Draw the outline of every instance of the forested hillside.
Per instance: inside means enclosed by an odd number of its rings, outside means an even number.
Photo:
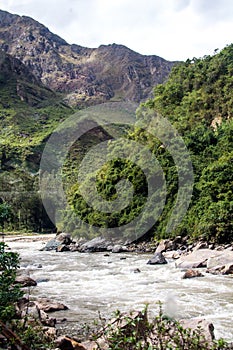
[[[140,215],[148,200],[148,181],[152,175],[156,177],[156,172],[151,172],[148,180],[139,165],[130,160],[120,159],[121,145],[109,140],[108,148],[112,158],[99,171],[96,178],[98,191],[106,201],[111,201],[117,198],[117,184],[122,178],[127,179],[135,186],[131,204],[117,212],[111,213],[96,211],[89,206],[81,195],[77,180],[78,168],[84,154],[92,146],[116,136],[125,134],[125,139],[147,146],[157,159],[165,175],[166,181],[166,202],[157,222],[153,224],[153,216],[158,215],[160,208],[147,207],[138,223],[138,230],[144,233],[146,225],[150,228],[147,236],[158,238],[180,235],[187,235],[195,239],[200,237],[221,242],[232,241],[233,203],[232,195],[233,165],[233,124],[232,120],[233,110],[233,44],[218,53],[198,59],[189,60],[174,67],[166,83],[157,86],[154,90],[154,97],[141,105],[137,112],[137,122],[134,129],[126,132],[113,125],[108,127],[107,131],[98,126],[72,146],[63,168],[63,181],[70,207],[65,210],[58,228],[80,236],[92,236],[98,233],[95,228],[91,234],[86,232],[83,222],[102,228],[120,227],[129,223]],[[2,200],[10,204],[12,210],[4,229],[13,230],[31,230],[38,231],[52,229],[53,226],[46,216],[42,207],[38,190],[38,173],[41,154],[47,139],[56,126],[75,111],[61,102],[62,97],[41,85],[33,75],[18,61],[13,62],[10,56],[2,54],[1,59],[0,103],[1,121],[1,139],[0,150],[1,168],[0,179]],[[162,142],[139,125],[148,124],[154,113],[167,118],[181,135],[186,145],[192,161],[195,180],[191,203],[188,212],[180,224],[171,232],[167,232],[166,227],[174,207],[177,195],[179,178],[176,165],[172,155]],[[153,195],[158,204],[162,199],[159,191],[155,191]],[[131,235],[132,227],[124,233],[126,238]],[[52,184],[52,176],[48,181]],[[123,140],[122,149],[125,144]]]
[[[165,84],[157,86],[154,91],[154,98],[141,105],[138,111],[138,125],[150,122],[149,117],[152,111],[160,114],[171,122],[183,138],[190,154],[193,166],[195,179],[192,199],[186,216],[173,232],[167,233],[166,226],[174,206],[178,188],[178,177],[176,165],[171,155],[161,142],[142,128],[138,127],[128,134],[128,138],[146,145],[156,156],[166,176],[167,192],[166,203],[162,214],[157,222],[150,230],[150,235],[156,238],[179,235],[187,235],[194,239],[201,237],[210,241],[226,242],[232,241],[233,207],[232,189],[233,179],[233,124],[232,120],[233,112],[233,99],[232,95],[233,81],[233,44],[218,53],[198,59],[189,60],[174,67],[168,80]],[[97,177],[97,186],[105,198],[114,200],[116,193],[116,183],[122,178],[128,178],[134,186],[134,196],[130,206],[117,213],[110,214],[95,212],[82,200],[77,183],[70,191],[70,202],[82,219],[93,225],[105,227],[119,226],[126,224],[139,215],[143,208],[147,199],[147,182],[143,173],[137,166],[128,161],[123,161],[117,158],[103,167]],[[113,141],[109,145],[109,150],[113,155],[119,154],[119,145],[115,147]],[[154,215],[153,210],[143,216],[141,226]],[[82,234],[82,226],[76,227],[75,234]],[[68,227],[72,228],[72,220],[69,215]]]

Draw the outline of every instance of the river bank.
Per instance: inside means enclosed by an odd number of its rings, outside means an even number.
[[[46,297],[50,299],[60,301],[68,306],[69,310],[60,311],[53,314],[58,320],[67,319],[67,321],[56,325],[61,332],[73,335],[86,324],[93,324],[93,320],[97,320],[99,310],[103,318],[108,318],[117,309],[124,311],[144,309],[145,303],[149,303],[149,313],[151,317],[158,313],[158,299],[162,302],[166,312],[180,318],[202,317],[214,323],[216,339],[222,337],[229,341],[233,341],[232,327],[233,309],[233,301],[232,294],[233,280],[231,275],[213,275],[205,272],[205,268],[201,268],[204,278],[183,279],[184,269],[175,267],[177,260],[167,257],[168,264],[160,265],[151,265],[147,264],[153,253],[124,252],[120,254],[101,252],[94,254],[75,252],[71,252],[42,251],[51,236],[40,236],[36,235],[26,237],[18,236],[6,237],[6,243],[13,249],[18,251],[21,256],[21,272],[28,275],[37,281],[37,286],[32,288],[30,298]]]

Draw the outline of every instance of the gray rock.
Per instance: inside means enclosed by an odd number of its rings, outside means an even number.
[[[114,245],[112,248],[112,253],[117,253],[126,252],[128,251],[126,247],[118,244],[119,245]]]
[[[61,245],[61,242],[55,240],[57,239],[51,239],[53,240],[48,241],[45,246],[46,247],[44,247],[40,250],[44,251],[48,251],[57,250],[58,246]]]
[[[162,253],[155,253],[155,254],[147,263],[147,264],[154,265],[163,264],[167,264],[167,262],[165,258]]]
[[[225,251],[218,251],[218,254],[209,258],[207,262],[207,267],[208,269],[219,268],[225,266],[229,264],[233,264],[233,251],[227,250],[223,250]]]
[[[221,254],[221,252],[208,249],[200,249],[195,251],[194,251],[186,255],[182,255],[176,262],[176,267],[189,269],[203,267],[207,267],[207,260],[211,257],[217,256]]]
[[[107,241],[105,238],[101,237],[97,237],[93,239],[92,240],[81,245],[80,250],[82,252],[102,252],[107,251],[108,246],[111,245],[111,242]]]

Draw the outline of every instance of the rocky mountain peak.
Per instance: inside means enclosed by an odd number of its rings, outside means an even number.
[[[17,58],[27,66],[30,70],[45,86],[56,91],[64,93],[66,102],[72,105],[76,106],[100,103],[109,100],[129,100],[138,102],[148,98],[154,86],[164,81],[167,77],[174,63],[165,60],[157,56],[145,56],[137,53],[122,45],[114,44],[106,45],[102,45],[95,49],[86,48],[75,44],[70,45],[64,40],[58,36],[50,32],[48,28],[33,19],[29,17],[14,15],[4,11],[0,11],[0,49]]]

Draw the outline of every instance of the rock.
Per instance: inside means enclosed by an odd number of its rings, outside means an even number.
[[[188,279],[196,277],[204,277],[204,275],[198,271],[190,269],[186,271],[182,278],[184,279]]]
[[[134,273],[140,273],[142,271],[138,268],[136,268],[135,270],[134,268]]]
[[[207,249],[208,247],[208,243],[206,242],[199,242],[194,246],[193,251],[196,251],[200,249]]]
[[[112,253],[119,253],[126,252],[128,251],[127,247],[123,246],[118,244],[119,245],[114,245],[112,248]]]
[[[233,274],[233,264],[229,263],[231,264],[228,264],[224,266],[217,266],[213,268],[209,269],[208,268],[206,272],[210,273],[215,275],[220,274],[226,275]]]
[[[207,267],[208,269],[212,269],[214,268],[216,269],[224,266],[229,264],[233,264],[233,251],[227,250],[223,250],[225,251],[218,251],[216,255],[209,258],[207,262]]]
[[[72,243],[72,239],[70,234],[64,233],[58,233],[60,234],[56,235],[55,240],[59,242],[63,245],[70,245]]]
[[[164,252],[163,254],[165,258],[170,259],[176,259],[180,258],[181,254],[177,251],[172,250],[170,251]]]
[[[46,298],[38,298],[35,302],[39,309],[44,311],[48,313],[51,312],[63,310],[67,310],[68,308],[68,307],[61,303],[54,301],[52,301]]]
[[[42,325],[51,327],[55,327],[56,323],[56,319],[54,318],[50,318],[42,309],[41,311],[36,303],[37,302],[29,301],[25,298],[22,298],[17,304],[16,308],[17,312],[17,315],[21,318],[27,318],[29,323],[35,321],[35,320],[39,321]]]
[[[146,263],[152,265],[163,264],[167,264],[167,262],[165,258],[162,253],[155,253],[155,255]]]
[[[70,246],[69,244],[69,249],[71,252],[75,252],[80,251],[80,245],[78,244],[71,244]]]
[[[58,241],[55,240],[57,239],[53,239],[49,241],[48,241],[45,246],[46,247],[44,247],[40,250],[44,251],[48,251],[57,250],[58,246],[62,243]]]
[[[222,272],[222,274],[226,275],[231,274],[233,274],[233,264],[229,264],[225,266]]]
[[[212,323],[204,319],[198,319],[194,318],[196,319],[183,319],[179,321],[183,328],[189,328],[193,330],[198,330],[196,329],[201,328],[202,332],[203,335],[208,342],[212,342],[215,338],[214,333],[214,327]]]
[[[112,244],[104,238],[102,237],[97,237],[93,239],[92,240],[81,245],[80,250],[82,252],[102,252],[107,251],[108,246]]]
[[[56,318],[52,318],[48,316],[46,312],[42,310],[39,310],[40,318],[41,323],[46,326],[53,327],[55,327],[56,323]]]
[[[64,350],[87,350],[87,348],[83,345],[80,343],[79,343],[73,339],[69,337],[64,336],[60,336],[55,342],[56,346],[58,346],[59,349]],[[94,349],[93,347],[92,349]]]
[[[58,252],[63,252],[70,251],[70,250],[69,246],[68,246],[64,244],[60,245],[59,245],[56,250]]]
[[[67,337],[63,336],[59,337],[59,338],[55,340],[55,343],[58,348],[62,350],[72,350],[74,349],[71,342],[71,339]]]
[[[96,342],[92,341],[85,341],[81,343],[82,347],[83,345],[85,349],[88,350],[95,350],[100,349],[97,344]]]
[[[47,340],[51,341],[55,341],[53,340],[56,339],[57,334],[57,330],[53,327],[48,327],[44,329],[45,337],[46,335]]]
[[[176,262],[176,267],[189,269],[203,267],[207,267],[207,260],[211,257],[217,256],[221,254],[221,252],[215,251],[208,249],[200,249],[190,253],[187,255],[182,255]]]
[[[41,277],[43,278],[39,278],[35,281],[38,283],[44,283],[50,281],[48,280],[50,279],[46,278]]]
[[[168,240],[163,240],[159,243],[158,247],[157,247],[155,252],[158,253],[162,253],[166,251],[167,249],[167,244]]]
[[[23,288],[24,287],[29,287],[36,286],[37,284],[37,282],[35,280],[28,276],[24,275],[21,275],[16,277],[15,282],[17,284],[21,284]]]

